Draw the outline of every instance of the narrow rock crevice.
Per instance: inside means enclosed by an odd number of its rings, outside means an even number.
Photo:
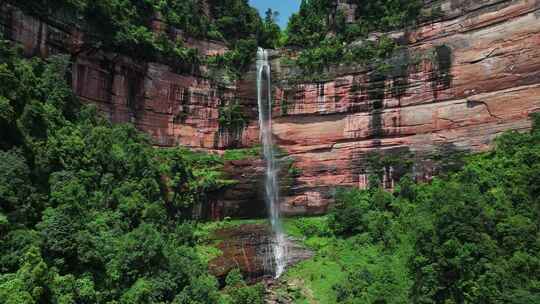
[[[492,113],[490,108],[488,104],[484,101],[480,100],[467,100],[467,103],[468,107],[474,107],[478,105],[483,105],[488,113],[492,118],[495,118],[500,120],[503,119],[503,118]]]
[[[492,56],[499,48],[497,47],[490,51],[487,55],[483,56],[480,58],[471,61],[467,61],[464,63],[473,64],[479,63],[489,58],[494,57]],[[502,55],[500,54],[496,54],[495,56]]]

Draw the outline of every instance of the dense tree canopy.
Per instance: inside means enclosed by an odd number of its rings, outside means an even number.
[[[349,1],[350,4],[356,5],[355,17],[356,21],[348,24],[344,17],[344,12],[337,7],[337,2],[333,0],[302,0],[299,12],[293,15],[288,23],[287,32],[287,44],[310,48],[318,46],[322,41],[326,39],[328,34],[332,33],[343,41],[350,42],[354,39],[367,35],[370,31],[386,31],[399,28],[416,22],[420,16],[420,10],[423,4],[420,0],[389,0],[371,1],[357,0]]]
[[[299,13],[293,14],[287,26],[285,44],[288,46],[301,48],[297,64],[307,73],[320,73],[324,68],[334,64],[349,62],[371,63],[388,57],[396,47],[393,41],[383,36],[382,41],[364,41],[361,45],[349,46],[347,45],[356,40],[366,38],[370,32],[385,32],[413,24],[422,19],[421,12],[423,2],[419,0],[389,0],[371,1],[357,0],[349,1],[350,4],[356,5],[355,17],[356,21],[351,23],[347,22],[344,11],[337,7],[337,2],[332,0],[302,0]]]
[[[207,269],[194,248],[196,240],[192,218],[194,206],[205,202],[201,193],[208,193],[228,183],[215,168],[220,162],[215,158],[202,158],[182,150],[158,150],[152,147],[148,138],[129,125],[112,125],[97,115],[94,107],[80,106],[65,80],[68,63],[64,57],[49,58],[48,64],[38,59],[24,59],[3,40],[0,44],[0,124],[2,129],[0,136],[0,303],[216,303],[218,298],[216,279],[207,274]]]

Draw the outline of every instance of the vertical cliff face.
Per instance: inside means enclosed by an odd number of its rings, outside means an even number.
[[[329,70],[319,83],[292,81],[297,71],[281,64],[281,60],[277,57],[274,69],[281,81],[276,93],[276,114],[281,115],[274,123],[276,142],[294,158],[296,166],[301,174],[283,206],[284,211],[290,214],[323,213],[332,199],[335,188],[339,186],[367,187],[368,157],[371,152],[414,160],[413,171],[417,179],[429,179],[436,167],[432,161],[437,155],[457,151],[481,151],[489,148],[495,137],[505,130],[524,130],[530,127],[529,113],[540,110],[540,1],[439,1],[433,5],[439,5],[446,17],[442,20],[402,32],[389,33],[392,37],[406,47],[389,60],[390,69],[384,73],[353,66],[340,66]],[[383,184],[391,188],[403,172],[387,164],[384,169]]]
[[[540,1],[522,0],[477,0],[425,1],[439,7],[445,16],[441,20],[389,35],[405,47],[388,61],[389,69],[383,73],[360,66],[339,66],[330,68],[317,83],[298,81],[298,70],[284,64],[279,53],[275,53],[273,64],[275,91],[274,127],[275,141],[289,157],[284,160],[282,190],[284,198],[282,209],[287,214],[313,214],[326,212],[337,186],[367,187],[368,159],[371,152],[402,158],[408,157],[414,161],[413,171],[418,179],[429,179],[436,168],[433,160],[437,154],[455,151],[481,151],[487,149],[497,135],[506,130],[524,130],[530,128],[529,113],[540,110]],[[84,100],[97,105],[114,123],[131,122],[150,135],[158,146],[184,146],[196,149],[213,150],[252,146],[258,143],[257,109],[254,73],[247,73],[241,81],[226,82],[206,77],[207,73],[178,71],[164,64],[140,61],[121,55],[85,49],[85,35],[61,20],[44,20],[26,15],[13,6],[3,5],[0,12],[0,29],[8,38],[21,43],[26,54],[48,56],[58,53],[70,53],[73,60],[72,82],[75,91]],[[261,160],[250,159],[227,163],[227,170],[241,182],[216,200],[216,217],[261,214],[263,204],[259,179],[263,173]],[[240,104],[247,122],[238,128],[220,124],[220,108],[232,102]],[[222,42],[186,39],[188,46],[195,47],[203,54],[219,54],[228,50]],[[392,187],[401,174],[401,168],[385,163],[383,181],[387,187]],[[152,25],[157,32],[163,29],[158,17]],[[348,12],[354,11],[346,2],[337,1]],[[347,19],[354,19],[354,15],[348,14]]]
[[[247,97],[236,96],[236,83],[221,81],[219,77],[210,78],[205,66],[201,67],[202,71],[178,71],[168,65],[152,62],[146,62],[115,53],[108,53],[88,47],[86,34],[76,28],[69,20],[58,17],[45,18],[27,15],[15,6],[5,4],[1,6],[0,23],[4,36],[20,44],[25,54],[29,56],[37,55],[45,57],[60,53],[69,54],[73,60],[72,79],[73,87],[78,96],[83,100],[97,105],[111,121],[116,123],[131,122],[154,139],[155,144],[161,146],[174,146],[178,145],[211,150],[252,144],[257,137],[257,130],[254,130],[255,123],[247,124],[242,128],[228,129],[219,125],[219,107],[237,99],[240,104],[254,103]],[[171,29],[169,34],[183,40],[186,47],[195,48],[204,56],[222,54],[228,50],[224,42],[204,40],[182,37],[182,31]],[[162,32],[165,27],[163,20],[155,19],[152,23],[153,31]],[[246,117],[256,117],[256,108],[246,107]]]

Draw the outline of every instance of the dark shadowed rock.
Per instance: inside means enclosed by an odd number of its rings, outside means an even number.
[[[224,254],[210,261],[209,265],[211,273],[218,277],[223,283],[228,272],[236,268],[240,269],[246,279],[251,283],[260,281],[266,279],[272,278],[274,274],[274,263],[272,247],[275,241],[273,236],[268,226],[259,224],[246,224],[235,227],[222,229],[215,232],[215,238],[220,241],[217,246]],[[291,266],[301,261],[312,257],[312,252],[303,247],[289,237],[287,240],[287,265]]]

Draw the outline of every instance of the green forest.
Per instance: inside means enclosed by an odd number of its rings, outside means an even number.
[[[149,136],[129,124],[111,124],[95,106],[82,103],[71,89],[71,56],[61,55],[46,58],[24,57],[18,45],[0,38],[0,304],[84,304],[97,303],[120,304],[157,303],[186,304],[264,304],[265,291],[263,284],[247,284],[238,268],[230,272],[222,283],[208,271],[208,261],[220,251],[209,246],[208,235],[216,227],[200,218],[198,210],[208,205],[208,196],[236,183],[224,173],[225,162],[259,156],[260,148],[226,151],[223,156],[192,151],[185,148],[155,148]],[[467,303],[540,303],[540,115],[532,115],[533,129],[525,132],[510,131],[498,136],[490,152],[457,155],[447,160],[437,176],[429,182],[415,183],[409,164],[402,165],[408,169],[392,192],[382,189],[380,172],[375,168],[385,162],[374,155],[368,190],[340,188],[327,215],[285,219],[285,231],[315,253],[313,257],[286,270],[276,291],[284,297],[292,297],[296,303],[450,304]],[[371,32],[383,33],[437,19],[440,12],[422,10],[424,0],[350,0],[357,5],[357,22],[348,23],[331,0],[301,0],[300,11],[292,16],[285,30],[276,25],[277,14],[269,9],[263,17],[244,0],[207,0],[208,8],[196,0],[34,0],[14,2],[26,13],[44,18],[62,18],[91,34],[87,48],[122,53],[142,61],[157,61],[181,68],[184,73],[195,72],[197,66],[224,67],[239,78],[254,61],[257,47],[297,49],[297,57],[289,59],[307,75],[320,75],[328,66],[351,62],[365,64],[381,63],[402,46],[383,34],[377,40],[366,40]],[[167,34],[158,35],[151,30],[150,21],[158,17],[190,37],[222,41],[231,49],[224,55],[205,57]],[[246,123],[236,103],[220,109],[220,124],[233,130]],[[356,40],[365,41],[360,46],[348,46]]]

